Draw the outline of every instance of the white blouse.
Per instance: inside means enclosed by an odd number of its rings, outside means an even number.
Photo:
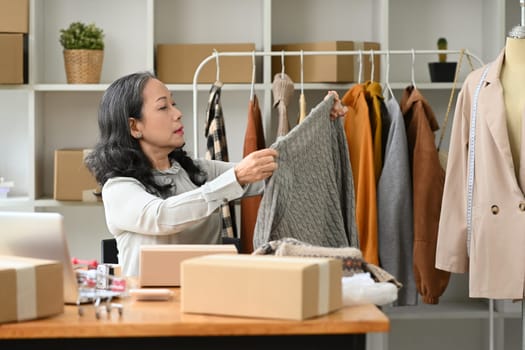
[[[165,199],[156,196],[146,191],[145,186],[136,179],[129,177],[117,177],[109,179],[102,188],[102,196],[104,205],[106,222],[110,233],[116,237],[119,254],[118,258],[124,276],[139,276],[139,264],[140,246],[144,244],[220,244],[221,238],[220,205],[241,197],[261,194],[264,188],[264,180],[244,187],[237,182],[233,168],[236,163],[200,159],[194,161],[208,176],[207,182],[199,187],[193,184],[185,170],[176,161],[169,170],[154,172],[156,183],[174,185],[173,195]]]

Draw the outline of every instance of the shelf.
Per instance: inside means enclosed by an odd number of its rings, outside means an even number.
[[[395,320],[408,320],[431,319],[489,319],[489,312],[488,303],[481,301],[476,301],[474,302],[441,302],[435,305],[423,304],[412,306],[384,307],[382,310],[387,314],[390,319]]]
[[[103,92],[108,88],[109,84],[36,84],[32,86],[35,91],[48,92],[90,92],[88,91]],[[303,88],[306,90],[338,90],[350,88],[357,83],[304,83]],[[454,83],[444,83],[416,82],[416,87],[421,90],[450,90]],[[251,84],[247,83],[241,83],[233,84],[225,82],[221,90],[226,91],[245,91],[251,89]],[[165,84],[170,91],[193,91],[193,84]],[[395,90],[404,89],[412,83],[408,82],[390,82],[391,88]],[[18,85],[14,88],[12,87],[6,88],[5,85],[0,85],[0,89],[7,89],[12,90],[14,89],[31,91],[31,86],[25,85]],[[253,86],[255,90],[261,90],[271,89],[271,84],[258,83]],[[197,91],[209,91],[211,83],[201,83],[197,84]],[[301,82],[294,82],[296,91],[301,89]],[[461,90],[462,82],[458,82],[456,88]],[[386,83],[380,82],[383,86]]]
[[[4,84],[0,84],[0,90],[18,90],[27,91],[31,91],[31,87],[30,86],[26,84],[16,85]]]
[[[76,207],[97,206],[102,206],[102,202],[91,202],[85,201],[87,202],[79,201],[60,201],[52,199],[38,199],[34,201],[34,206],[37,207],[43,208],[52,207]]]
[[[35,91],[63,92],[67,92],[72,91],[76,92],[91,91],[105,91],[110,84],[37,84],[33,86]]]
[[[18,208],[20,207],[24,207],[31,206],[32,202],[30,201],[29,197],[25,196],[22,196],[18,197],[9,197],[0,199],[0,206],[1,208],[14,207]]]

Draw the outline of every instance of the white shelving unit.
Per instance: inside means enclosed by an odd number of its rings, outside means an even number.
[[[506,33],[512,26],[519,24],[519,2],[502,0],[451,0],[431,1],[409,0],[69,0],[30,0],[29,61],[29,85],[0,86],[0,153],[0,176],[16,183],[8,199],[0,200],[0,210],[55,211],[63,213],[72,255],[81,258],[98,258],[100,239],[110,236],[105,225],[103,208],[100,204],[59,202],[52,199],[53,187],[53,156],[55,148],[90,147],[96,142],[98,104],[103,92],[114,79],[134,71],[154,69],[155,43],[213,43],[254,42],[258,51],[271,51],[272,44],[336,40],[374,41],[380,43],[383,50],[434,49],[438,37],[447,37],[451,49],[467,48],[486,62],[493,60],[504,46]],[[369,349],[489,349],[488,304],[484,301],[468,299],[468,275],[453,275],[448,288],[438,305],[419,305],[415,307],[383,308],[391,320],[391,330],[388,334],[372,335],[367,340]],[[95,23],[104,29],[106,45],[101,83],[92,85],[68,85],[66,81],[61,48],[58,41],[59,29],[76,20]],[[241,159],[250,84],[226,84],[223,89],[222,103],[228,125],[228,142],[231,160]],[[438,57],[417,56],[415,67],[416,82],[440,119],[444,117],[452,84],[430,83],[427,64]],[[271,105],[271,57],[264,57],[258,66],[258,80],[255,88],[263,110],[267,144],[272,143],[275,118]],[[521,340],[519,313],[495,312],[495,349],[502,350],[516,348]],[[406,56],[391,56],[391,74],[389,80],[398,98],[411,80],[411,59]],[[178,105],[182,109],[187,135],[193,135],[192,116],[192,84],[169,84]],[[304,84],[306,99],[310,109],[332,88],[343,94],[352,84]],[[198,85],[200,108],[204,108],[209,85]],[[187,150],[191,152],[194,142],[204,145],[203,130],[198,130],[198,140],[187,139]],[[469,73],[468,66],[464,60],[460,81]],[[289,116],[297,114],[297,106],[291,106]],[[385,69],[383,60],[381,71],[383,82]]]

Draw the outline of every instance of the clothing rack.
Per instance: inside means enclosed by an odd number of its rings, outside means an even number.
[[[255,57],[268,56],[278,56],[282,57],[282,68],[285,72],[284,61],[284,56],[301,56],[301,85],[302,83],[303,70],[302,61],[303,56],[312,56],[316,55],[320,56],[333,55],[339,56],[348,55],[359,56],[359,80],[360,82],[363,56],[367,56],[371,58],[375,55],[383,55],[387,56],[386,79],[386,83],[389,84],[390,55],[412,55],[412,82],[415,86],[414,73],[415,55],[452,54],[463,54],[470,58],[475,59],[482,67],[484,63],[480,58],[466,49],[460,50],[418,50],[412,49],[410,50],[358,50],[336,51],[265,51],[239,52],[222,52],[214,51],[214,53],[203,59],[196,69],[193,78],[193,129],[194,151],[194,157],[198,157],[199,152],[198,141],[198,78],[201,70],[209,61],[215,59],[217,67],[216,77],[219,81],[220,73],[219,57],[252,57],[253,66],[251,88],[251,96],[253,96],[253,91],[255,83]],[[489,299],[489,350],[494,350],[494,303],[493,299]],[[525,0],[520,0],[522,7],[522,27],[525,20]],[[522,314],[525,314],[525,303],[522,303]],[[523,350],[525,350],[525,340],[523,340]],[[525,335],[525,322],[522,329]]]
[[[201,70],[209,61],[215,59],[217,66],[217,80],[219,80],[219,74],[220,68],[219,61],[219,57],[252,57],[255,62],[255,57],[268,56],[280,56],[284,59],[285,56],[313,56],[317,55],[321,56],[332,55],[340,56],[347,55],[359,56],[360,60],[360,68],[364,56],[387,55],[387,80],[388,78],[388,68],[390,55],[412,55],[412,80],[414,80],[414,65],[415,55],[444,54],[461,54],[462,52],[466,55],[476,60],[481,65],[485,64],[480,58],[467,50],[418,50],[412,49],[410,50],[357,50],[335,51],[263,51],[241,52],[220,52],[216,51],[207,57],[203,59],[196,69],[193,78],[193,129],[194,151],[194,157],[198,157],[199,152],[198,141],[198,78]],[[255,64],[253,62],[254,68],[252,75],[252,92],[254,83]]]

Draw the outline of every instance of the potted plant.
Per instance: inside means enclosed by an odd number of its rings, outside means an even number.
[[[457,62],[447,62],[447,53],[439,53],[438,56],[438,62],[430,62],[428,63],[431,81],[434,82],[453,82],[455,73]],[[437,42],[437,46],[438,50],[448,50],[448,43],[446,38],[440,37]]]
[[[87,24],[80,22],[72,22],[67,29],[60,29],[60,34],[59,41],[63,48],[63,53],[67,79],[67,83],[99,83],[102,68],[104,47],[104,35],[103,30],[98,27],[93,23]]]

